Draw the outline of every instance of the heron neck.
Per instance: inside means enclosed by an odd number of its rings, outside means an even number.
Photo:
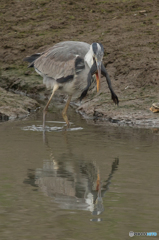
[[[84,58],[84,60],[88,65],[90,67],[90,69],[93,64],[93,60],[91,48],[87,53]]]

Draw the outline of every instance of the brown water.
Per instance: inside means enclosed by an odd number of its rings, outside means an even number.
[[[44,143],[41,129],[42,121],[42,117],[41,113],[32,116],[26,120],[20,120],[12,122],[6,122],[0,123],[0,240],[26,240],[31,239],[46,240],[50,239],[67,240],[125,239],[129,239],[129,231],[144,232],[150,232],[154,231],[159,233],[159,159],[159,134],[157,130],[147,129],[136,129],[120,127],[89,125],[77,114],[73,110],[69,110],[69,117],[73,123],[70,131],[63,131],[62,128],[64,124],[59,122],[47,122],[47,129]],[[47,117],[47,121],[62,121],[61,114],[57,109],[53,108],[53,113],[49,113]],[[149,239],[146,237],[141,237],[141,239]]]

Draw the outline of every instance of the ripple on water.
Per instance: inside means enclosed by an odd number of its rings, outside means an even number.
[[[45,126],[45,131],[49,132],[56,131],[56,132],[59,131],[76,131],[84,129],[82,127],[78,127],[66,128],[66,126],[58,127],[60,126]],[[27,131],[41,131],[42,133],[43,129],[43,126],[41,125],[33,125],[29,126],[26,126],[22,128],[22,130]],[[64,123],[62,122],[57,122],[60,123]]]

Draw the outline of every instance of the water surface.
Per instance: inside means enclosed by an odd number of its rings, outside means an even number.
[[[158,232],[159,194],[159,189],[158,185],[159,181],[159,133],[157,129],[137,129],[114,126],[99,126],[95,124],[89,124],[78,115],[73,110],[69,110],[69,117],[72,123],[71,127],[71,131],[64,131],[63,127],[64,125],[59,108],[53,107],[51,112],[47,116],[47,130],[45,136],[45,142],[43,142],[43,134],[41,130],[42,122],[42,116],[40,112],[24,120],[19,120],[12,122],[0,122],[0,239],[30,239],[47,240],[52,239],[81,240],[90,239],[94,240],[98,239],[102,240],[109,239],[129,239],[129,231],[143,232],[152,231]],[[147,239],[147,237],[142,237],[142,239]]]

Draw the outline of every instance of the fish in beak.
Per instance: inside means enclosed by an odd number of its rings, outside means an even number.
[[[97,92],[98,92],[100,88],[101,76],[101,61],[97,60],[96,59],[97,71],[95,75],[96,75],[97,88]]]

